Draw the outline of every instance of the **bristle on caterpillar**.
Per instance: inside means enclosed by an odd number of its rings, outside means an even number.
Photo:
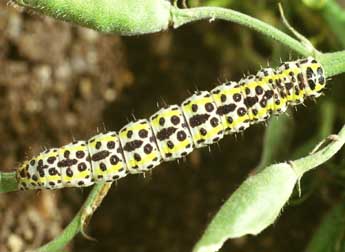
[[[224,135],[241,132],[253,124],[268,120],[271,115],[277,115],[286,111],[288,107],[300,104],[307,98],[315,98],[321,95],[326,83],[323,67],[312,56],[304,59],[282,63],[277,69],[263,68],[255,75],[249,75],[243,78],[238,82],[228,82],[221,84],[210,91],[198,91],[182,102],[181,106],[176,105],[166,106],[151,116],[149,120],[141,119],[129,123],[118,132],[111,132],[96,135],[87,141],[77,141],[59,148],[52,148],[41,153],[29,160],[23,162],[17,171],[18,188],[24,190],[45,188],[50,189],[56,189],[64,187],[80,187],[89,186],[99,181],[115,181],[129,174],[141,173],[151,170],[162,162],[174,160],[185,157],[195,148],[205,147],[222,139]]]

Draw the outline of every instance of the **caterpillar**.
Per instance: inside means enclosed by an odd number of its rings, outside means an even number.
[[[45,188],[50,189],[58,189],[64,187],[85,187],[101,181],[111,182],[122,178],[129,174],[143,173],[152,169],[164,161],[170,161],[182,158],[189,154],[195,148],[201,148],[212,144],[222,139],[226,135],[241,132],[253,124],[268,120],[271,115],[277,115],[286,111],[288,107],[300,104],[307,98],[315,98],[321,95],[326,83],[326,79],[322,65],[312,57],[282,63],[277,69],[265,68],[258,71],[256,75],[250,75],[243,78],[238,82],[230,81],[221,84],[210,91],[197,91],[179,105],[168,105],[162,108],[148,119],[141,119],[128,123],[118,133],[113,131],[99,134],[86,141],[75,141],[60,148],[51,148],[22,163],[17,171],[18,188],[24,190]]]

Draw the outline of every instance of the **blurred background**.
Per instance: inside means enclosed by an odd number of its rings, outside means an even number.
[[[255,72],[268,63],[275,67],[281,60],[298,59],[298,55],[261,34],[235,24],[218,21],[210,23],[206,21],[187,25],[179,29],[152,35],[125,37],[103,34],[68,24],[8,5],[6,0],[0,2],[0,171],[14,171],[22,161],[47,148],[64,145],[75,139],[88,139],[99,131],[118,130],[132,118],[147,118],[157,110],[157,103],[179,104],[195,90],[210,90],[216,85],[227,80],[238,80],[245,74]],[[243,134],[225,137],[218,145],[195,151],[183,162],[163,163],[150,174],[128,176],[115,184],[93,217],[86,231],[98,241],[88,241],[79,234],[64,251],[171,252],[190,251],[212,217],[223,203],[260,162],[263,149],[266,124],[252,126]],[[256,237],[246,237],[228,241],[221,251],[304,251],[325,213],[343,198],[345,182],[345,149],[323,166],[307,174],[302,181],[302,197],[293,196],[290,203],[275,224]],[[18,252],[37,247],[56,237],[69,222],[87,197],[90,188],[52,191],[34,191],[0,194],[0,252]],[[338,76],[331,79],[325,94],[316,103],[312,101],[292,111],[283,119],[289,130],[280,140],[285,144],[280,158],[276,162],[306,155],[316,143],[328,134],[337,133],[345,121],[344,76]],[[299,1],[282,1],[286,17],[296,29],[307,37],[320,51],[336,51],[345,47],[344,39],[329,21],[327,13],[315,10]],[[228,7],[258,18],[287,32],[280,18],[277,1],[194,0],[189,2],[190,7],[208,5]]]

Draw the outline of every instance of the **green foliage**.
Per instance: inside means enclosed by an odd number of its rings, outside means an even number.
[[[285,163],[269,166],[257,174],[249,177],[241,185],[231,196],[218,212],[207,228],[204,234],[193,250],[195,252],[209,252],[218,251],[227,239],[236,238],[249,234],[255,235],[259,233],[268,226],[272,224],[279,215],[281,210],[286,203],[290,196],[296,183],[298,178],[296,174],[289,164]]]
[[[328,2],[330,1],[327,0],[303,0],[303,3],[307,5],[309,7],[315,9],[320,9],[324,7],[327,3]]]
[[[339,41],[344,48],[345,44],[345,38],[343,35],[345,31],[345,12],[339,5],[335,0],[304,0],[303,2],[309,7],[316,10],[323,15],[324,18],[326,22],[328,22],[329,27],[331,28]]]
[[[334,206],[327,214],[323,219],[318,229],[315,233],[311,241],[306,250],[312,252],[341,252],[345,251],[345,202],[341,202]]]
[[[257,174],[251,176],[241,184],[241,186],[236,190],[222,207],[210,223],[201,239],[196,245],[194,249],[195,252],[211,252],[218,251],[227,239],[235,238],[250,234],[256,235],[268,226],[274,223],[275,220],[290,197],[297,181],[301,179],[304,173],[318,166],[326,161],[341,149],[345,142],[345,125],[338,134],[338,138],[324,148],[303,158],[287,163],[282,163],[269,166],[265,168]]]

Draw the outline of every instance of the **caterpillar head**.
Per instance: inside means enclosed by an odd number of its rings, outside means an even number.
[[[311,57],[306,58],[308,59],[300,60],[301,65],[302,69],[306,72],[305,73],[308,89],[307,87],[307,94],[311,97],[318,97],[321,95],[326,84],[325,72],[321,64]]]

